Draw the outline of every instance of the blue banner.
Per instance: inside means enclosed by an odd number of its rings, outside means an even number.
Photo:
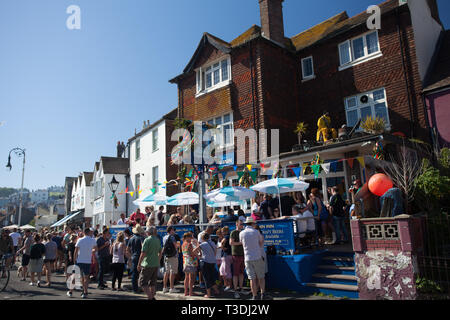
[[[295,250],[294,229],[292,220],[268,220],[264,221],[257,221],[257,224],[264,236],[264,245],[266,249],[269,246],[275,246],[277,250],[287,251],[290,250]],[[236,229],[235,221],[230,223],[222,223],[222,227],[228,226],[230,232]]]
[[[264,236],[264,245],[266,249],[269,246],[275,246],[277,250],[281,250],[286,251],[291,250],[295,250],[294,231],[293,224],[292,220],[270,220],[268,221],[258,221],[257,223],[260,229]]]
[[[188,232],[192,232],[194,235],[195,229],[195,225],[174,225],[175,232],[180,238],[182,242],[183,235]],[[161,241],[163,240],[164,236],[168,235],[167,234],[167,226],[158,226],[157,229],[158,236],[160,237]]]
[[[115,240],[119,232],[124,232],[127,227],[127,225],[122,225],[118,226],[111,226],[109,229],[111,236],[111,238]]]

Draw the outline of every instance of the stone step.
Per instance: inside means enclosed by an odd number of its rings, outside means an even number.
[[[357,281],[357,280],[356,276],[352,275],[338,274],[324,274],[316,273],[318,274],[313,274],[313,277],[316,278],[325,278],[331,280],[340,280],[353,281]]]
[[[322,260],[333,261],[351,262],[353,263],[354,261],[353,257],[334,256],[327,256],[322,258],[324,259]]]
[[[335,284],[331,283],[307,283],[306,286],[311,287],[322,289],[338,290],[342,291],[346,291],[357,292],[358,290],[358,286],[354,285]]]
[[[319,264],[318,269],[338,270],[339,271],[354,271],[355,269],[355,267],[348,266],[344,266],[326,265],[320,265]]]

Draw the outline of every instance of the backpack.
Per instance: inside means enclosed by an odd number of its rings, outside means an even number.
[[[164,244],[163,251],[164,256],[169,257],[173,257],[177,255],[177,252],[175,247],[171,238],[173,237],[169,236]]]

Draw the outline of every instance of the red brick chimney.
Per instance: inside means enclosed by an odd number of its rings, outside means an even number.
[[[282,2],[285,0],[259,0],[262,32],[264,36],[283,45],[285,36],[284,35],[284,28],[283,15]]]

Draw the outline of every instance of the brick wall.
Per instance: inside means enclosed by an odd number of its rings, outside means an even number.
[[[333,126],[337,128],[346,123],[344,98],[382,87],[386,89],[389,116],[392,127],[392,132],[401,131],[409,136],[413,125],[414,136],[427,141],[429,136],[426,127],[423,104],[421,96],[422,87],[419,75],[414,42],[414,36],[409,12],[407,6],[403,6],[400,12],[400,36],[404,44],[404,50],[406,65],[405,70],[403,67],[397,20],[395,13],[383,15],[381,28],[378,32],[380,45],[383,56],[342,71],[338,71],[339,63],[338,44],[368,31],[365,25],[355,28],[321,44],[307,48],[299,53],[299,65],[302,58],[313,55],[315,79],[303,82],[300,86],[301,120],[310,123],[310,129],[317,128],[316,123],[318,118],[324,110],[329,111],[332,118]],[[408,102],[408,91],[406,86],[405,77],[409,82],[409,91],[412,108],[412,118]],[[307,135],[310,139],[314,138],[315,130],[310,130]],[[297,74],[301,82],[301,71]]]

